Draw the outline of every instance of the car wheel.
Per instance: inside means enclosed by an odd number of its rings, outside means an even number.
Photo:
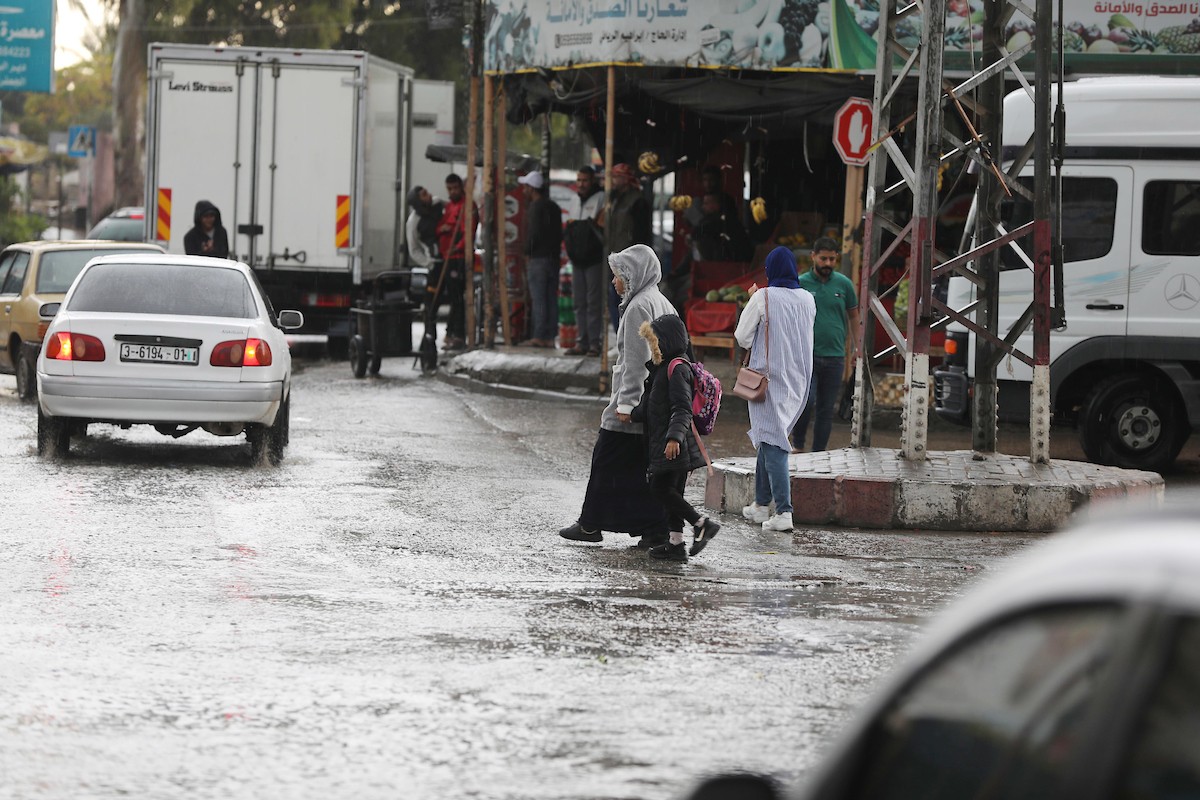
[[[18,398],[22,400],[30,400],[37,396],[35,366],[34,361],[24,346],[18,346],[15,368],[16,386]]]
[[[1097,384],[1085,402],[1078,423],[1080,442],[1086,456],[1094,462],[1130,469],[1160,471],[1172,463],[1182,448],[1190,432],[1185,412],[1172,387],[1160,380],[1149,379],[1140,375],[1126,373],[1108,377]]]
[[[351,366],[354,377],[359,378],[365,377],[367,370],[367,355],[365,342],[361,336],[357,335],[349,339],[348,348],[348,353]]]
[[[247,432],[247,437],[251,445],[251,460],[253,464],[277,466],[282,462],[289,438],[290,420],[290,398],[286,398],[281,404],[274,423],[270,426],[256,426]]]
[[[69,450],[72,419],[50,416],[44,414],[39,407],[37,426],[37,449],[38,455],[47,458],[56,458],[66,456]]]

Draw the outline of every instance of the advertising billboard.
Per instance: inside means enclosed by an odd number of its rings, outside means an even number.
[[[54,45],[54,0],[24,0],[0,4],[0,91],[52,92],[54,87],[53,57]]]
[[[877,0],[530,0],[488,0],[485,45],[485,69],[491,72],[514,72],[539,68],[576,67],[605,64],[771,70],[874,70],[876,54],[875,36],[880,15]],[[1200,72],[1200,61],[1190,58],[1200,52],[1200,2],[1148,3],[1129,0],[1065,0],[1064,47],[1068,68],[1078,73],[1129,72]],[[983,0],[949,0],[944,46],[949,68],[981,67]],[[1010,50],[1032,37],[1032,23],[1017,13],[1004,33]],[[902,45],[914,48],[921,38],[921,17],[910,14],[897,27],[897,37]]]

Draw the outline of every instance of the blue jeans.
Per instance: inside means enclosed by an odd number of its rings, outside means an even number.
[[[531,300],[531,338],[544,340],[553,343],[557,336],[558,326],[558,293],[559,265],[556,259],[537,257],[531,257],[527,263],[527,277]]]
[[[842,386],[842,379],[844,368],[844,357],[814,357],[812,380],[807,403],[804,411],[792,431],[792,440],[796,449],[803,450],[807,431],[811,420],[815,417],[812,452],[822,451],[826,449],[831,431],[833,416]]]
[[[788,469],[788,451],[764,442],[759,445],[756,464],[755,485],[755,504],[765,507],[774,499],[776,514],[788,513],[792,512],[790,479]]]

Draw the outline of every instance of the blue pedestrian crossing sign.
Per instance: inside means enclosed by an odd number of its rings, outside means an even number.
[[[69,127],[68,138],[68,157],[86,157],[94,155],[95,151],[96,128],[91,126],[75,125]]]

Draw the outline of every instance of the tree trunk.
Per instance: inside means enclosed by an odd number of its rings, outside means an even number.
[[[144,34],[146,22],[145,0],[120,0],[117,40],[113,70],[113,90],[115,106],[114,123],[114,159],[115,171],[114,198],[116,207],[143,205],[144,179],[142,166],[144,143],[144,113],[146,86],[146,44]]]

